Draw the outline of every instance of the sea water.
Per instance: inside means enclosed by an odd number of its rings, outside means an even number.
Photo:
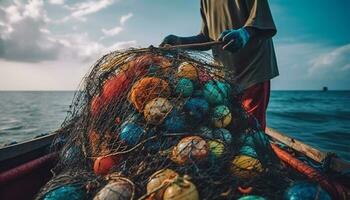
[[[326,151],[335,152],[341,157],[350,161],[350,91],[329,91],[325,92],[319,91],[272,91],[269,105],[267,113],[267,122],[268,126],[278,130],[317,148]],[[38,135],[50,132],[58,129],[66,116],[74,94],[74,92],[65,92],[61,91],[47,92],[38,91],[30,92],[16,92],[0,91],[0,146],[16,141],[20,142],[31,139]]]

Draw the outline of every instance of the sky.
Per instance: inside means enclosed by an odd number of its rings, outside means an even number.
[[[29,0],[0,0],[0,90],[75,90],[84,76],[99,57],[111,51],[131,47],[147,47],[151,45],[157,46],[167,34],[174,34],[182,36],[190,36],[199,33],[201,20],[199,9],[199,0],[177,0],[173,1],[157,0]],[[338,90],[350,90],[350,0],[270,0],[269,4],[277,27],[277,35],[273,38],[280,72],[280,76],[272,80],[272,90],[319,90],[324,86]]]

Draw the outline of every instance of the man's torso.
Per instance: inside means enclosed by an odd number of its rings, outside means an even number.
[[[244,89],[250,86],[263,81],[271,79],[278,75],[278,70],[272,39],[268,38],[269,39],[253,39],[248,42],[247,46],[237,52],[233,53],[222,50],[222,46],[217,46],[213,47],[213,54],[214,58],[226,67],[230,73],[231,77],[230,78]],[[253,4],[257,1],[235,0],[202,0],[201,4],[202,14],[207,26],[207,35],[213,40],[217,40],[222,31],[229,29],[237,29],[246,25],[247,21],[258,19],[261,8],[260,6],[258,11],[257,6]],[[258,20],[257,27],[259,24]],[[274,26],[273,21],[272,24]]]

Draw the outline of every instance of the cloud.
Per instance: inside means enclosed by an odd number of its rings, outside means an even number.
[[[88,33],[78,33],[56,34],[49,30],[48,26],[51,21],[47,16],[42,0],[33,0],[28,2],[28,4],[18,4],[10,5],[9,7],[0,9],[0,16],[4,16],[5,21],[0,23],[0,58],[7,60],[26,62],[38,62],[62,59],[66,59],[79,60],[83,62],[90,61],[96,59],[103,54],[114,49],[115,50],[132,45],[136,45],[136,41],[120,41],[110,46],[102,44],[91,39]],[[105,30],[105,34],[111,35],[116,34],[122,30],[114,29],[109,30]]]
[[[64,4],[64,0],[49,0],[49,3],[52,4],[56,5],[60,5]]]
[[[131,18],[133,15],[133,13],[128,13],[127,15],[123,15],[120,19],[120,24],[123,26],[127,20]]]
[[[59,50],[59,45],[54,43],[49,42],[45,35],[46,23],[50,20],[47,16],[46,12],[43,8],[43,0],[32,0],[25,4],[17,3],[6,8],[1,8],[0,12],[4,17],[3,27],[1,26],[2,31],[0,33],[0,57],[10,60],[15,60],[33,62],[41,60],[46,60],[55,59]]]
[[[318,74],[321,75],[329,75],[329,71],[330,72],[334,74],[335,73],[340,76],[346,76],[350,75],[350,44],[348,44],[343,46],[332,49],[328,52],[321,55],[310,61],[311,66],[308,71],[310,75]]]
[[[60,24],[65,23],[70,20],[74,19],[79,21],[86,22],[87,20],[86,16],[91,14],[96,13],[106,8],[111,5],[116,1],[119,1],[117,0],[95,0],[85,1],[71,5],[64,4],[64,0],[50,0],[54,2],[57,4],[62,2],[61,6],[70,12],[70,14],[69,15],[57,20],[52,20],[51,22],[55,24]]]
[[[120,22],[121,26],[117,26],[111,29],[102,29],[101,31],[103,32],[105,36],[100,37],[100,40],[105,39],[107,37],[115,36],[116,35],[123,31],[124,29],[123,27],[128,19],[130,19],[133,15],[133,13],[129,13],[120,17]]]
[[[118,27],[113,28],[108,30],[106,29],[102,29],[102,31],[105,35],[109,36],[113,36],[119,34],[122,30],[123,32],[123,28],[118,26]]]
[[[324,86],[330,86],[328,88],[349,89],[350,81],[349,77],[350,75],[349,57],[350,57],[349,44],[341,46],[330,46],[329,44],[312,42],[292,41],[294,42],[283,42],[277,41],[275,44],[280,76],[273,80],[273,89],[282,89],[289,88],[305,90],[306,89],[320,89]]]
[[[114,3],[114,0],[93,0],[85,2],[81,3],[78,3],[72,6],[64,6],[68,9],[71,10],[71,17],[77,18],[80,19],[85,20],[84,16],[92,14],[98,12],[103,9]]]
[[[19,8],[18,6],[13,5],[11,6],[10,6],[4,9],[0,9],[5,13],[2,15],[5,15],[7,20],[11,23],[14,23],[22,19],[22,17],[20,13]]]

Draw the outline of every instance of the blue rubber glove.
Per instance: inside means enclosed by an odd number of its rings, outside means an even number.
[[[248,42],[250,38],[250,35],[248,31],[244,28],[242,28],[235,30],[236,29],[231,29],[223,31],[220,36],[218,40],[223,41],[223,49],[226,50],[233,52],[235,52],[245,47]]]
[[[159,46],[164,47],[162,46],[168,45],[172,45],[170,46],[177,45],[181,44],[180,37],[179,37],[175,35],[169,35],[165,37],[162,42]]]

